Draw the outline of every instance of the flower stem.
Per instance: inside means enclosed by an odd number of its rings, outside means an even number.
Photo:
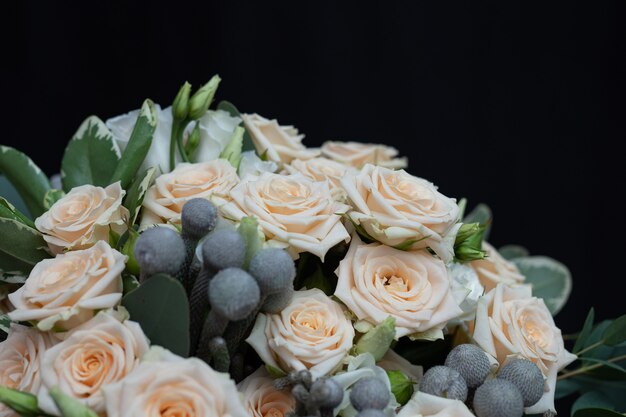
[[[579,368],[569,372],[564,373],[557,378],[557,381],[562,380],[578,375],[583,374],[587,372],[596,369],[606,365],[603,363],[598,363],[596,364]],[[626,354],[619,356],[606,360],[610,363],[626,360]]]
[[[601,340],[597,342],[590,345],[583,349],[578,352],[574,353],[578,356],[580,356],[585,353],[603,345],[604,344],[604,340]]]

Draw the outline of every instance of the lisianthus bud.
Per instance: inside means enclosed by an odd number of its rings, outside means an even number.
[[[246,130],[242,127],[236,127],[231,136],[228,143],[220,155],[220,158],[228,160],[231,165],[236,169],[238,169],[241,160],[241,156],[243,143],[243,137]]]
[[[374,327],[361,337],[355,346],[355,353],[358,354],[369,352],[373,356],[376,361],[380,360],[388,350],[390,345],[394,338],[395,334],[395,319],[391,316],[386,319]]]
[[[3,403],[15,411],[20,415],[39,415],[39,413],[37,397],[32,394],[0,386],[0,403]]]
[[[185,152],[190,158],[197,149],[200,143],[200,127],[197,121],[194,128],[190,134],[185,145]]]
[[[456,237],[454,247],[455,259],[461,263],[484,259],[486,255],[486,252],[482,250],[482,241],[486,228],[487,227],[478,223],[465,223],[460,228]]]
[[[190,94],[191,86],[188,82],[185,82],[177,94],[173,102],[172,107],[172,113],[175,120],[182,120],[186,119],[189,112],[189,98]]]
[[[129,235],[121,250],[121,253],[129,257],[126,266],[127,271],[134,275],[138,276],[140,272],[140,268],[138,262],[134,255],[134,250],[135,244],[139,236],[138,232],[131,228],[128,231]]]
[[[49,393],[52,398],[64,417],[99,417],[96,413],[76,399],[69,396],[62,392],[58,387],[50,389]]]
[[[194,94],[189,101],[189,119],[194,120],[200,119],[207,111],[214,97],[216,91],[221,80],[218,75],[214,75],[211,79]]]

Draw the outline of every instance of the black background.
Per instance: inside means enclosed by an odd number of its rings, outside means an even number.
[[[243,112],[255,112],[297,127],[307,135],[304,143],[314,147],[329,139],[382,142],[396,147],[409,158],[411,172],[435,182],[446,196],[467,197],[471,205],[486,201],[496,213],[491,239],[496,246],[515,242],[568,264],[575,282],[570,302],[556,320],[566,334],[579,329],[589,308],[594,304],[597,318],[604,319],[624,313],[623,292],[625,246],[623,153],[625,101],[624,2],[545,2],[535,5],[520,1],[455,3],[431,1],[340,2],[249,3],[236,1],[197,4],[141,2],[95,3],[90,5],[27,1],[3,11],[3,32],[1,142],[26,151],[47,173],[57,172],[65,143],[85,117],[93,113],[105,119],[138,107],[146,96],[167,106],[185,79],[197,87],[218,72],[223,80],[216,98],[232,100]]]

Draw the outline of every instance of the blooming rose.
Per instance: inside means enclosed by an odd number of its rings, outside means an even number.
[[[302,370],[307,369],[316,377],[328,374],[337,368],[347,356],[352,346],[355,333],[350,320],[345,315],[342,306],[328,297],[319,288],[303,291],[296,291],[291,302],[282,312],[275,314],[259,314],[247,342],[253,347],[266,364],[285,371]]]
[[[447,321],[463,313],[452,296],[447,270],[443,262],[424,250],[416,251],[403,251],[377,243],[365,244],[355,234],[348,252],[335,272],[339,278],[335,294],[359,319],[375,324],[381,323],[389,316],[394,317],[396,324],[396,338],[430,330],[442,330]]]
[[[242,403],[234,383],[227,374],[216,372],[203,361],[196,358],[183,359],[160,347],[152,347],[135,370],[120,381],[103,387],[107,417],[152,416],[239,417],[249,417]]]
[[[457,223],[459,210],[455,200],[442,195],[433,184],[423,179],[413,176],[402,170],[397,171],[368,164],[356,175],[347,175],[340,181],[353,207],[349,214],[352,221],[363,228],[372,238],[390,246],[400,246],[404,249],[430,247],[446,262],[451,261],[453,256],[453,245],[460,223]]]
[[[322,146],[321,151],[323,156],[338,162],[357,168],[361,168],[367,164],[371,164],[395,169],[404,168],[408,165],[406,158],[395,158],[398,154],[398,150],[392,147],[380,144],[373,144],[354,142],[326,141]]]
[[[230,200],[229,193],[232,188],[240,182],[234,167],[227,161],[220,158],[209,162],[197,163],[180,163],[172,172],[158,176],[154,184],[149,188],[144,199],[141,223],[143,227],[154,224],[171,223],[180,223],[182,208],[187,201],[194,198],[203,198],[212,201],[218,208]]]
[[[479,301],[473,333],[474,340],[483,350],[495,358],[501,365],[510,357],[521,357],[529,359],[540,368],[546,380],[543,396],[538,403],[525,410],[527,414],[543,413],[549,410],[554,411],[554,397],[557,372],[577,358],[565,350],[561,332],[555,325],[553,318],[541,298],[531,297],[531,287],[526,285],[511,287],[499,283],[495,288],[482,297]]]
[[[289,174],[300,173],[306,177],[314,181],[329,181],[333,197],[339,201],[345,201],[345,192],[342,187],[340,182],[342,177],[348,172],[354,172],[354,169],[348,166],[324,157],[319,157],[306,160],[295,159],[289,165],[285,165],[285,169]]]
[[[295,409],[295,400],[289,390],[277,390],[274,386],[273,380],[265,368],[261,367],[256,371],[238,384],[238,389],[242,393],[247,411],[249,416],[254,417],[285,417],[287,414]]]
[[[432,395],[421,392],[416,392],[411,399],[400,411],[396,417],[474,417],[474,415],[461,400],[449,399]]]
[[[509,285],[522,283],[526,278],[520,273],[516,265],[502,257],[496,249],[487,242],[483,242],[482,249],[486,252],[487,256],[483,259],[473,261],[469,264],[477,273],[481,283],[487,291],[491,290],[499,283],[503,283]]]
[[[228,142],[234,130],[242,120],[238,117],[233,117],[227,112],[219,110],[209,111],[199,120],[200,134],[200,143],[194,155],[197,162],[209,161],[217,158]],[[170,171],[169,158],[172,124],[173,120],[171,106],[163,109],[157,104],[155,105],[158,121],[149,152],[144,160],[140,169],[144,170],[152,167],[158,167],[161,173],[166,173]],[[140,112],[140,110],[135,110],[126,114],[109,119],[105,122],[121,150],[125,150]],[[195,124],[189,124],[184,135],[189,135]],[[176,157],[176,163],[181,161],[180,157],[177,152]]]
[[[36,394],[41,384],[41,355],[54,344],[55,340],[48,332],[41,332],[36,329],[12,323],[6,340],[0,343],[0,386]],[[0,417],[17,417],[18,415],[7,407],[0,403]]]
[[[53,204],[49,210],[35,220],[36,227],[43,235],[51,251],[55,254],[59,254],[65,249],[73,250],[78,249],[84,249],[93,245],[100,240],[108,241],[110,229],[120,234],[126,230],[125,220],[130,216],[128,210],[121,205],[125,193],[119,181],[104,188],[91,185],[84,185],[74,188],[66,195]]]
[[[96,311],[115,307],[120,302],[122,295],[122,281],[121,274],[124,269],[127,257],[112,248],[104,241],[100,241],[89,249],[69,252],[50,259],[46,259],[35,265],[23,286],[8,296],[15,309],[7,315],[14,321],[37,321],[39,329],[45,331],[53,328],[70,329],[92,318]]]
[[[101,312],[92,319],[71,331],[63,341],[45,352],[41,359],[42,388],[39,393],[39,402],[40,408],[50,414],[59,415],[57,408],[49,394],[49,389],[57,386],[66,394],[79,400],[99,414],[103,414],[105,410],[104,398],[101,389],[104,385],[119,381],[135,369],[141,356],[149,350],[148,342],[138,323],[127,320],[123,323],[111,313]]]
[[[277,174],[264,173],[257,180],[245,182],[232,189],[230,195],[234,202],[222,206],[224,216],[238,221],[247,216],[253,216],[257,218],[261,230],[265,235],[270,245],[287,248],[294,257],[301,252],[310,252],[323,259],[327,251],[339,242],[349,240],[349,235],[342,223],[340,213],[345,213],[349,207],[333,200],[327,182],[314,182],[300,174],[285,176]]]
[[[298,134],[298,130],[292,126],[280,126],[276,119],[270,120],[265,118],[257,114],[245,114],[241,116],[250,135],[257,151],[261,155],[266,155],[267,159],[279,163],[288,163],[295,159],[309,159],[318,156],[320,152],[319,149],[310,149],[305,147],[301,142],[304,137],[302,134]]]

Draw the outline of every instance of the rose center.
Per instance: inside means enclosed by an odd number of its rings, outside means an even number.
[[[191,404],[184,402],[175,402],[177,403],[170,402],[166,402],[160,405],[159,414],[163,417],[192,417],[196,416],[195,410]]]
[[[284,417],[284,414],[278,409],[274,407],[271,407],[267,412],[263,414],[263,417]]]
[[[395,275],[381,277],[381,280],[387,291],[392,293],[405,292],[408,290],[408,283],[403,277]]]

